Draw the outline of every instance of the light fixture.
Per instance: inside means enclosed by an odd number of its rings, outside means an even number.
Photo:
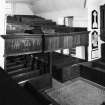
[[[86,6],[87,0],[84,0],[84,9]]]

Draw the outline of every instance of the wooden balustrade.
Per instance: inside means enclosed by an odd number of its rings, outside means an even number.
[[[45,38],[45,52],[48,51],[46,52],[51,51],[52,51],[60,49],[64,49],[69,48],[70,49],[77,46],[84,45],[82,46],[87,46],[88,44],[88,33],[90,32],[75,32],[71,33],[58,33],[50,35],[44,34],[46,35]]]
[[[88,44],[88,34],[89,32],[87,31],[85,32],[81,32],[65,33],[56,33],[46,34],[42,35],[42,34],[37,35],[39,34],[20,35],[22,34],[18,35],[2,35],[2,36],[5,40],[5,56],[13,56],[27,54],[37,53],[42,52],[43,49],[45,52],[49,52],[50,50],[50,52],[55,50],[69,48],[70,50],[70,48],[82,45],[87,46]]]
[[[42,40],[41,35],[6,35],[2,37],[5,39],[6,39],[5,42],[5,56],[14,56],[18,55],[29,54],[34,53],[41,52],[42,48]]]

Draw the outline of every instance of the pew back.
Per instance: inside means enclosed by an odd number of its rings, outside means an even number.
[[[44,105],[39,102],[32,96],[26,91],[21,87],[13,80],[11,79],[13,78],[9,77],[9,76],[0,66],[0,105]]]

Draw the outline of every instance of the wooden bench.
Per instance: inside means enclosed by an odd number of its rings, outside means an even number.
[[[43,104],[40,100],[40,102],[34,97],[24,89],[17,84],[13,79],[9,77],[7,73],[0,67],[0,105],[43,105]]]
[[[33,87],[38,90],[44,90],[52,87],[52,78],[50,74],[47,73],[42,75],[35,77],[37,78],[33,78],[26,82],[25,84],[26,88],[29,88],[26,86],[29,86],[29,84],[33,86],[31,87]]]
[[[50,75],[49,74],[45,74],[43,75],[42,75],[32,79],[25,83],[24,88],[36,98],[37,100],[42,102],[43,104],[44,105],[48,105],[52,102],[46,98],[42,93],[43,91],[47,89],[52,87],[52,79]]]
[[[78,65],[74,65],[76,64],[84,62],[84,60],[83,60],[69,56],[57,53],[54,52],[52,55],[52,76],[56,79],[61,82],[65,82],[65,81],[73,79],[79,76],[80,75],[79,72],[79,67]],[[48,54],[48,53],[44,55],[39,55],[37,60],[39,65],[38,64],[39,69],[41,68],[40,65],[45,64],[45,65],[48,64],[48,56],[47,58]]]
[[[84,78],[99,84],[103,86],[105,86],[105,69],[94,67],[92,66],[92,62],[86,62],[88,63],[84,63],[80,65],[80,76]]]
[[[23,64],[19,64],[13,65],[7,68],[6,70],[8,71],[12,71],[20,69],[24,67],[24,62]]]
[[[7,73],[11,76],[17,75],[25,72],[31,71],[31,67],[26,67],[28,68],[22,67],[24,68],[21,68],[17,70],[10,71]]]
[[[26,81],[30,79],[40,75],[40,70],[35,70],[31,71],[25,72],[11,77],[18,83],[24,81]]]

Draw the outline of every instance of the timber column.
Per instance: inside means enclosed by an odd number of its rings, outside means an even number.
[[[5,0],[0,0],[0,35],[5,35],[6,33],[6,17],[5,12],[6,14],[5,7]],[[4,39],[0,37],[0,67],[4,68]]]

